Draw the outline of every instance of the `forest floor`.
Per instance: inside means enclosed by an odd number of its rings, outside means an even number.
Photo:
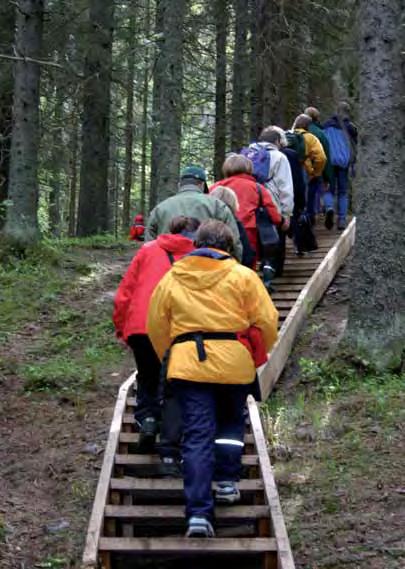
[[[8,263],[0,272],[0,569],[78,569],[105,442],[119,384],[128,376],[133,367],[132,356],[114,341],[111,319],[113,293],[133,254],[133,245],[123,243],[116,245],[89,241],[78,246],[68,242],[32,255],[26,261]],[[345,325],[347,314],[347,272],[343,269],[303,329],[275,395],[263,408],[284,513],[298,569],[399,569],[405,566],[405,481],[404,415],[405,391],[404,380],[396,376],[376,377],[366,374],[340,373],[325,359],[334,349]]]

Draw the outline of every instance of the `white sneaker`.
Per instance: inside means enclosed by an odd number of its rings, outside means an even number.
[[[188,528],[186,533],[186,537],[204,537],[206,538],[215,537],[215,533],[213,528],[211,524],[205,517],[194,516],[190,518],[188,524]]]
[[[216,487],[215,496],[216,502],[220,503],[229,504],[233,504],[240,501],[240,492],[235,482],[233,481],[224,481],[220,482],[217,482]]]

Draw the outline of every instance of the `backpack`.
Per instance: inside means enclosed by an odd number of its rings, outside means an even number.
[[[280,245],[280,239],[276,228],[271,219],[267,209],[264,207],[262,190],[259,184],[257,184],[257,191],[259,195],[259,203],[255,213],[256,217],[256,222],[258,241],[260,256],[263,258],[269,259],[277,255]]]
[[[306,149],[304,135],[300,133],[293,131],[286,131],[286,135],[287,139],[288,147],[296,151],[300,162],[305,161],[306,157]]]
[[[293,236],[294,242],[298,255],[301,255],[305,252],[313,251],[318,249],[318,245],[312,226],[311,222],[310,217],[307,212],[302,212],[298,218],[299,219],[294,219],[293,226]]]
[[[253,164],[253,175],[256,179],[258,183],[265,184],[269,180],[270,162],[270,151],[258,144],[255,143],[247,147],[242,148],[240,154],[244,156],[250,160]]]
[[[330,126],[324,129],[324,132],[329,142],[330,156],[330,161],[333,166],[337,166],[343,168],[348,168],[350,164],[352,155],[351,148],[349,143],[347,134],[341,129]]]

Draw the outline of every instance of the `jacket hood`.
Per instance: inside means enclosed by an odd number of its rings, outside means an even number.
[[[172,274],[177,281],[187,288],[194,290],[203,290],[208,289],[214,286],[231,272],[237,261],[231,258],[223,260],[219,260],[205,257],[195,256],[188,256],[175,263],[172,269]],[[219,252],[224,254],[224,252],[218,250]]]
[[[193,242],[191,239],[180,234],[163,234],[158,236],[156,241],[160,248],[168,252],[172,253],[176,255],[185,255],[191,252],[194,248]]]

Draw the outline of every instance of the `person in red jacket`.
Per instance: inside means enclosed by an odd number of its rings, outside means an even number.
[[[144,218],[142,214],[137,214],[134,218],[133,224],[132,225],[130,229],[130,234],[129,238],[130,240],[139,241],[144,241],[144,233],[145,231]]]
[[[223,173],[225,178],[217,182],[210,187],[210,192],[219,186],[230,187],[235,193],[238,199],[239,205],[237,216],[244,226],[250,243],[252,248],[256,254],[252,267],[256,268],[256,263],[259,258],[258,244],[256,222],[256,211],[259,205],[259,195],[257,187],[257,182],[252,174],[253,170],[253,166],[251,161],[243,155],[231,154],[225,161],[223,165]],[[265,187],[261,185],[263,198],[263,202],[268,212],[273,223],[278,226],[283,222],[282,216]]]
[[[126,343],[133,351],[137,367],[137,403],[135,409],[135,419],[140,428],[138,451],[142,453],[149,452],[154,448],[161,412],[160,362],[146,333],[146,324],[149,302],[155,288],[161,279],[170,269],[174,262],[194,250],[193,237],[200,224],[199,220],[178,215],[170,223],[170,234],[161,234],[158,238],[143,245],[132,261],[118,288],[114,302],[113,320],[118,338]],[[178,442],[181,435],[181,424],[177,417],[177,412],[174,399],[169,396],[164,405],[159,450],[162,460],[161,471],[162,475],[178,475],[179,471],[177,460],[179,456]]]

